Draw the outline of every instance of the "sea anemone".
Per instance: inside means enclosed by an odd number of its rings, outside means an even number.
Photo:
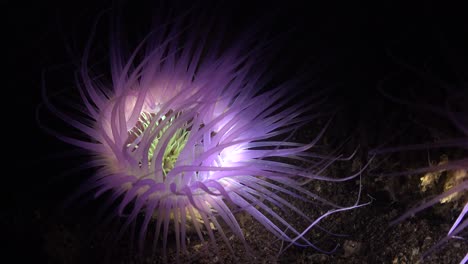
[[[320,92],[304,94],[299,87],[308,85],[306,74],[280,83],[273,82],[266,58],[275,52],[274,38],[253,27],[227,45],[223,40],[213,19],[201,19],[205,13],[190,10],[174,17],[159,19],[151,31],[129,56],[125,56],[120,36],[114,32],[111,38],[110,57],[111,81],[105,81],[89,64],[91,40],[83,55],[78,73],[78,90],[81,100],[72,113],[59,109],[44,90],[44,103],[50,111],[81,134],[77,136],[49,131],[62,140],[87,151],[91,162],[81,166],[95,168],[95,173],[71,199],[75,200],[85,194],[92,193],[94,198],[107,194],[108,201],[103,210],[106,221],[116,218],[123,219],[117,238],[138,222],[134,235],[141,249],[149,237],[154,237],[154,248],[161,247],[165,259],[171,232],[175,240],[176,255],[187,252],[187,234],[189,227],[202,242],[208,238],[216,247],[216,231],[232,251],[226,231],[226,227],[245,244],[244,234],[234,212],[244,211],[263,225],[265,229],[290,245],[309,246],[324,252],[334,251],[321,249],[304,236],[310,229],[318,226],[319,221],[333,213],[363,206],[357,202],[349,207],[339,206],[309,191],[304,185],[312,180],[343,181],[357,177],[359,173],[343,178],[323,177],[326,168],[340,158],[321,155],[310,151],[317,143],[327,126],[320,128],[317,136],[312,142],[302,143],[294,141],[295,132],[304,125],[322,116],[320,108],[325,96]],[[305,212],[291,203],[288,199],[320,203],[330,209],[315,221]],[[300,230],[288,223],[281,211],[296,214],[302,218],[307,228]]]
[[[453,202],[458,204],[462,203],[462,209],[451,226],[446,236],[441,239],[428,250],[422,254],[422,258],[425,258],[453,239],[465,240],[468,221],[466,217],[468,210],[468,158],[463,157],[468,149],[468,110],[465,105],[468,101],[466,90],[445,87],[438,90],[438,94],[445,94],[447,97],[444,103],[446,107],[441,107],[425,102],[412,101],[394,96],[381,88],[382,93],[388,98],[395,102],[409,106],[411,108],[431,114],[433,119],[440,117],[445,120],[449,120],[455,129],[462,133],[461,137],[439,140],[435,142],[383,148],[379,148],[369,151],[373,155],[379,155],[400,152],[406,152],[436,149],[449,151],[449,153],[458,153],[455,159],[450,161],[446,155],[438,164],[411,170],[388,173],[384,173],[385,176],[394,176],[419,175],[421,192],[425,192],[429,189],[435,189],[437,185],[442,192],[412,208],[389,224],[394,225],[428,208],[440,203],[446,203]],[[465,264],[468,260],[468,252],[460,262]],[[447,173],[446,177],[441,177],[442,173]]]

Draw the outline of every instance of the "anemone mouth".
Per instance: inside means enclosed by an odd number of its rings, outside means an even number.
[[[185,147],[191,131],[191,120],[184,122],[179,128],[175,127],[174,123],[181,116],[182,112],[174,112],[172,109],[161,115],[157,113],[142,111],[135,125],[128,132],[128,137],[125,143],[125,146],[130,153],[135,153],[138,149],[143,148],[146,153],[148,167],[151,167],[155,154],[159,151],[163,151],[161,162],[161,167],[164,179],[167,175],[174,167],[177,160],[180,154]],[[158,149],[163,137],[166,133],[170,133],[168,142],[163,150],[162,149]],[[141,168],[145,162],[141,159],[138,162],[138,166]],[[150,139],[145,141],[145,137]]]

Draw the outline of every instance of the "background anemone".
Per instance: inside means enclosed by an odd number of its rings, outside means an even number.
[[[427,154],[427,160],[430,165],[417,168],[407,167],[405,171],[389,172],[383,172],[383,176],[388,177],[407,176],[411,175],[419,176],[419,182],[415,182],[419,187],[419,192],[433,195],[392,221],[391,225],[399,224],[404,220],[411,217],[425,209],[441,204],[452,204],[451,208],[445,210],[439,209],[441,214],[453,221],[445,236],[420,255],[424,259],[452,240],[466,241],[466,227],[468,223],[466,216],[468,209],[468,176],[467,172],[468,166],[467,152],[468,148],[468,124],[466,103],[468,99],[468,93],[464,88],[454,87],[444,84],[440,77],[429,76],[430,72],[423,72],[415,70],[412,66],[404,65],[406,69],[398,74],[405,74],[407,70],[417,76],[422,76],[417,85],[426,88],[427,94],[423,97],[425,101],[420,98],[405,98],[391,94],[386,86],[390,85],[382,81],[381,93],[387,98],[398,104],[404,105],[416,112],[422,113],[422,115],[415,114],[413,120],[420,129],[422,126],[433,142],[428,142],[403,146],[375,148],[369,152],[373,155],[377,155],[397,153],[410,153],[414,151],[422,151]],[[468,259],[467,253],[460,263],[466,263]],[[415,94],[418,88],[412,87],[410,94]],[[398,136],[403,136],[407,128],[401,130]],[[456,217],[450,217],[453,211],[457,212]],[[441,85],[436,89],[428,86]],[[441,157],[432,160],[432,157],[437,155]],[[427,121],[431,121],[431,125],[425,125]],[[410,156],[399,156],[403,159]]]
[[[305,124],[313,121],[325,114],[323,108],[324,92],[301,90],[311,81],[307,71],[298,73],[289,81],[277,81],[267,63],[276,62],[273,55],[279,52],[286,35],[276,35],[264,31],[265,18],[256,20],[261,23],[250,28],[227,43],[221,26],[226,20],[216,18],[198,6],[189,9],[170,9],[175,15],[157,15],[150,31],[128,56],[123,51],[121,28],[117,22],[112,32],[109,54],[111,79],[107,80],[98,74],[95,66],[89,63],[93,37],[97,29],[95,25],[81,60],[77,77],[80,102],[75,105],[65,95],[51,95],[44,89],[44,104],[53,114],[79,133],[75,136],[56,132],[44,126],[46,130],[65,142],[86,150],[92,158],[80,167],[95,170],[93,175],[70,200],[75,202],[90,193],[93,199],[105,196],[104,206],[100,210],[103,226],[115,220],[120,223],[114,239],[120,239],[128,230],[142,252],[148,240],[152,241],[154,252],[160,253],[166,262],[171,235],[175,242],[175,257],[180,262],[180,255],[187,253],[188,233],[193,232],[200,241],[209,240],[216,249],[216,232],[232,252],[230,234],[234,234],[248,249],[243,232],[235,213],[244,212],[260,223],[267,230],[286,244],[280,253],[292,245],[315,248],[321,252],[333,252],[335,248],[321,249],[306,235],[313,227],[327,234],[333,234],[318,225],[322,219],[334,213],[360,207],[359,198],[349,206],[340,206],[302,187],[313,180],[339,182],[356,178],[362,170],[344,178],[327,177],[324,172],[334,161],[350,159],[319,154],[309,151],[316,146],[328,124],[323,125],[314,140],[304,143],[294,140],[295,132]],[[309,213],[293,204],[285,197],[319,205],[327,210],[314,220]],[[298,227],[290,224],[286,216],[296,214],[305,225]]]

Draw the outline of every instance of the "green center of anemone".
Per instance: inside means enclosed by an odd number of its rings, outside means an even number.
[[[153,118],[156,118],[156,114],[142,112],[137,123],[134,128],[129,131],[130,137],[135,140],[140,139],[146,133],[155,133],[154,138],[149,147],[148,152],[148,157],[149,165],[151,165],[151,161],[154,156],[155,155],[162,138],[173,125],[175,120],[180,116],[180,113],[174,115],[170,112],[163,116],[158,120],[154,122]],[[189,128],[185,127],[177,129],[170,139],[164,151],[162,159],[162,165],[163,175],[165,176],[173,169],[180,154],[187,142],[190,132]],[[136,144],[134,149],[138,148],[138,144]],[[169,117],[169,121],[165,119]],[[132,145],[130,144],[126,146]]]

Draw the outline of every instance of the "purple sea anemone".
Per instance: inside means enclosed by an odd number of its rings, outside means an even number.
[[[244,211],[263,225],[265,229],[290,245],[309,246],[325,252],[333,251],[320,249],[305,236],[310,229],[318,226],[319,221],[330,214],[362,206],[358,202],[348,207],[341,207],[318,196],[303,186],[313,180],[338,182],[356,177],[360,173],[344,178],[323,177],[324,170],[340,157],[323,156],[310,151],[316,145],[326,126],[320,131],[315,140],[305,143],[295,142],[293,137],[299,128],[321,116],[320,107],[324,97],[318,92],[301,100],[300,86],[308,84],[303,76],[282,83],[273,83],[266,58],[276,50],[271,44],[273,38],[253,27],[227,45],[223,40],[215,19],[198,19],[197,12],[188,11],[178,16],[158,19],[156,25],[129,56],[125,56],[121,39],[115,32],[111,38],[110,56],[111,80],[106,82],[88,62],[91,51],[89,43],[83,55],[78,75],[78,90],[81,100],[72,113],[59,109],[45,93],[45,105],[57,116],[80,133],[77,137],[51,131],[60,139],[87,151],[92,159],[82,167],[94,167],[96,172],[72,199],[76,199],[90,192],[94,198],[107,194],[109,198],[104,210],[108,221],[114,218],[123,219],[118,237],[131,228],[141,249],[150,236],[154,239],[154,248],[160,247],[165,257],[170,235],[175,239],[176,255],[187,252],[187,234],[189,227],[202,242],[209,238],[214,247],[216,231],[230,249],[227,229],[245,243],[245,238],[234,212]],[[329,210],[315,221],[305,212],[291,203],[288,199],[323,203]],[[286,214],[295,214],[302,218],[307,228],[299,230],[285,219]]]
[[[420,187],[423,192],[435,185],[441,187],[442,192],[412,208],[398,218],[391,222],[391,226],[397,224],[423,210],[440,203],[456,202],[461,205],[461,210],[448,231],[446,236],[441,239],[422,255],[423,259],[451,240],[455,239],[465,241],[468,222],[466,217],[468,210],[468,158],[464,157],[468,148],[468,110],[465,105],[468,101],[468,93],[463,89],[459,90],[446,88],[443,93],[448,95],[445,101],[445,107],[439,107],[426,103],[417,103],[396,97],[382,90],[385,96],[398,103],[407,105],[445,119],[449,120],[456,130],[462,133],[461,137],[441,140],[431,143],[426,143],[395,147],[383,148],[372,150],[370,153],[374,155],[386,154],[398,152],[406,152],[418,150],[444,149],[451,153],[458,153],[455,159],[450,161],[447,158],[436,165],[400,172],[386,173],[383,175],[390,176],[419,175],[421,180]],[[460,263],[467,263],[468,259],[468,253],[467,253]],[[444,180],[441,179],[441,174],[445,172],[447,174]]]

